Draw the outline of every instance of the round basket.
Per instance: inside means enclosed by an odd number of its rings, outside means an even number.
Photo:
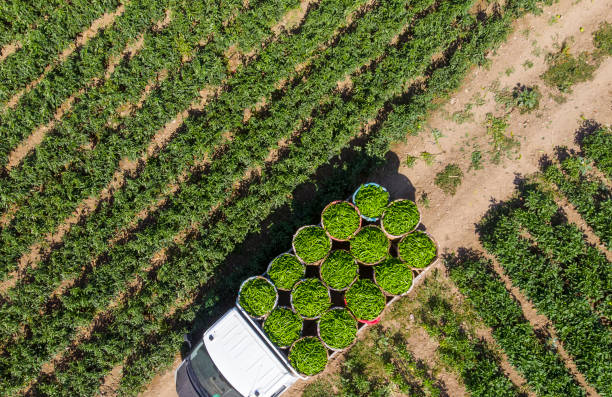
[[[305,262],[298,254],[295,248],[294,241],[295,238],[300,231],[306,228],[313,227],[318,227],[324,230],[320,225],[306,225],[297,229],[293,236],[292,241],[292,248],[293,254],[297,257],[300,262],[306,265],[312,265],[317,266],[321,264],[329,254],[330,251],[331,253],[332,240],[326,231],[325,234],[327,237],[329,241],[330,247],[326,255],[322,258],[321,259],[311,263]]]
[[[289,310],[295,314],[299,315],[292,307],[278,306],[275,308],[281,308]],[[302,339],[300,338],[303,337],[304,326],[304,322],[302,318],[302,320],[300,334],[301,337],[297,339]],[[281,349],[286,349],[290,347],[292,345],[291,344],[282,346],[274,345]],[[262,325],[262,330],[263,328],[263,323]],[[268,336],[267,333],[266,336]]]
[[[306,338],[315,338],[319,340],[323,345],[325,348],[326,346],[322,340],[317,336],[305,336],[297,340],[292,344],[291,345],[289,349],[289,355],[295,344]],[[300,372],[292,365],[291,365],[294,370],[299,374],[303,376],[313,376],[317,374],[314,374],[308,375]],[[326,347],[325,351],[326,353],[326,361],[327,359],[326,367],[329,359],[329,352]]]
[[[425,231],[418,231],[428,236],[434,244],[436,250],[436,254],[429,264],[423,267],[411,267],[413,271],[418,271],[426,269],[437,261],[439,257],[439,246],[437,241],[432,235]],[[407,234],[407,235],[403,237],[400,241],[397,246],[397,254],[398,258],[404,262],[406,262],[404,258],[401,257],[399,248],[399,244],[405,238],[411,234]]]
[[[279,295],[276,287],[270,280],[263,276],[257,275],[258,276],[253,276],[246,279],[242,282],[240,286],[238,295],[236,299],[236,304],[246,313],[251,317],[257,320],[264,320],[274,308],[276,308],[278,304]],[[267,313],[261,316],[255,316],[250,314],[240,303],[240,292],[245,284],[249,281],[253,279],[257,279],[258,278],[263,279],[271,285],[274,289],[276,296],[274,304],[271,310]]]
[[[366,320],[358,318],[351,310],[348,306],[348,304],[346,298],[346,294],[343,299],[344,299],[344,303],[346,308],[355,318],[358,322],[369,325],[376,324],[379,322],[383,314],[387,307],[387,305],[385,301],[385,305],[379,314],[375,319],[371,320]],[[375,283],[373,284],[380,290],[384,297],[385,296],[386,296],[383,290]],[[350,285],[352,286],[357,280],[356,280]]]
[[[369,263],[364,262],[355,257],[355,260],[360,264],[368,266],[372,266],[378,264],[383,261],[386,257],[381,258],[381,259],[375,262]],[[360,231],[361,231],[367,228],[374,228],[378,229],[382,231],[383,230],[379,227],[375,225],[368,225],[363,227]],[[391,248],[391,240],[387,239],[388,243],[387,244],[387,254],[388,254]]]
[[[276,259],[282,256],[287,255],[292,255],[297,257],[296,255],[292,254],[292,250],[290,250],[285,252],[278,255],[270,261],[267,267],[266,271],[265,276],[272,281],[269,275],[269,271],[272,264]],[[291,289],[281,288],[277,287],[276,286],[277,290],[286,291],[291,291]],[[304,266],[305,266],[303,262],[301,262],[298,257],[298,261]],[[304,269],[304,274],[305,272],[305,267]]]
[[[337,200],[329,203],[323,210],[321,214],[321,218],[320,225],[322,226],[326,233],[332,240],[340,242],[344,242],[348,241],[358,233],[362,226],[363,220],[364,219],[359,210],[355,204],[351,202],[341,200]],[[323,213],[331,206],[339,203],[346,203],[353,207],[356,211],[359,216],[359,226],[348,239],[341,239],[333,237],[327,230],[324,226],[323,219]]]
[[[374,269],[373,276],[373,281],[381,290],[386,297],[390,297],[403,296],[407,295],[414,284],[414,281],[416,277],[416,273],[413,268],[409,268],[411,272],[412,276],[412,280],[411,285],[407,291],[403,293],[395,295],[395,294],[388,293],[385,289],[380,286],[376,279],[376,272]]]
[[[380,219],[381,219],[380,224],[381,228],[385,234],[389,239],[394,240],[399,239],[415,231],[420,224],[422,219],[421,211],[418,211],[419,214],[419,219],[415,226],[409,231],[403,234],[399,235],[393,235],[387,232],[387,231],[384,226],[384,218],[386,210],[386,208]],[[408,199],[397,199],[389,203],[389,205],[393,204],[395,202],[407,200]],[[418,206],[417,209],[418,210]]]
[[[355,337],[353,341],[347,346],[343,348],[334,348],[328,345],[327,344],[320,334],[320,317],[318,321],[317,319],[317,336],[321,341],[326,348],[332,351],[341,351],[346,349],[352,345],[353,345],[355,341],[357,338]],[[356,321],[358,321],[353,314],[348,308],[339,306],[334,306],[327,310],[324,314],[332,310],[345,309],[350,316]],[[356,322],[355,327],[356,331],[358,331],[358,327]]]
[[[290,302],[292,310],[294,310],[301,317],[306,320],[315,320],[319,318],[323,313],[329,309],[329,308],[324,311],[320,315],[313,317],[307,317],[301,314],[295,309],[293,299],[293,293],[291,293],[290,296]],[[300,284],[309,279],[302,279],[295,284],[292,290],[294,289]],[[327,294],[331,307],[331,296],[329,288],[327,288]],[[319,278],[315,279],[318,280],[322,282]],[[325,285],[324,282],[323,285]]]
[[[357,207],[355,203],[355,198],[357,194],[362,187],[369,186],[376,186],[382,188],[383,190],[388,192],[388,190],[383,186],[373,182],[369,182],[361,185],[357,188],[351,197],[352,203]],[[361,213],[362,218],[370,222],[374,222],[378,221],[379,218],[375,218],[367,217],[362,214]]]
[[[320,268],[319,269],[320,279],[325,286],[330,290],[336,291],[339,292],[346,291],[356,280],[359,276],[359,269],[357,264],[357,260],[353,258],[354,261],[357,266],[357,271],[352,281],[345,287],[341,289],[331,288],[323,278],[322,275],[323,263],[325,262],[322,263]],[[328,257],[329,259],[329,254]]]

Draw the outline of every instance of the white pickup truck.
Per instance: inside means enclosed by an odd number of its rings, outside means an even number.
[[[300,377],[289,364],[285,355],[270,342],[261,329],[237,304],[226,313],[209,328],[175,372],[176,389],[179,397],[277,397],[289,388]]]

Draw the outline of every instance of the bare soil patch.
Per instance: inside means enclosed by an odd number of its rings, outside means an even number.
[[[23,46],[20,42],[14,42],[16,43],[11,43],[6,45],[0,49],[0,62],[4,61],[6,58],[13,54]]]

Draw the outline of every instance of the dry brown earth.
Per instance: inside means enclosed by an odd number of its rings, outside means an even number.
[[[388,186],[395,196],[405,195],[412,189],[404,183],[407,177],[415,190],[417,199],[425,192],[430,200],[429,208],[422,208],[423,221],[429,232],[436,236],[443,251],[455,250],[459,247],[479,247],[474,225],[487,210],[493,199],[500,200],[508,198],[514,192],[516,175],[526,175],[538,171],[538,161],[543,154],[552,153],[554,146],[563,145],[574,147],[574,135],[583,119],[594,119],[604,124],[612,124],[612,58],[607,58],[598,69],[592,81],[577,84],[565,103],[559,105],[551,97],[556,91],[545,86],[538,76],[547,69],[544,56],[564,40],[573,37],[572,52],[592,50],[591,34],[606,17],[612,14],[612,3],[604,0],[576,2],[572,0],[564,0],[546,9],[542,15],[525,17],[515,23],[515,31],[491,58],[489,68],[476,68],[469,75],[462,86],[445,107],[431,116],[424,131],[418,137],[409,137],[407,143],[395,145],[392,149],[402,162],[408,155],[418,156],[422,152],[436,153],[434,165],[429,166],[419,159],[412,168],[402,164],[397,173],[384,170],[373,175],[372,179]],[[519,158],[505,159],[498,166],[486,161],[482,170],[468,171],[473,144],[477,144],[487,160],[489,145],[484,122],[487,113],[491,112],[499,116],[505,113],[494,100],[492,89],[494,83],[501,88],[511,88],[518,83],[538,86],[543,94],[539,110],[529,114],[510,113],[508,130],[521,142]],[[446,196],[433,182],[435,175],[448,163],[457,163],[466,175],[455,196]],[[155,378],[143,396],[177,396],[174,390],[173,371],[181,360],[177,359],[171,369]],[[476,94],[486,102],[473,108],[474,121],[458,125],[448,116],[473,101]],[[418,351],[423,339],[417,335],[409,340],[411,350]],[[532,309],[526,314],[540,327],[547,325]],[[451,396],[462,396],[466,391],[458,384],[448,389]],[[434,127],[445,135],[436,143],[429,132]],[[305,385],[301,381],[288,395],[296,395]],[[533,67],[526,66],[526,61],[533,62]]]

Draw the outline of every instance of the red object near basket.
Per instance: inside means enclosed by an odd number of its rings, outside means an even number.
[[[376,324],[381,321],[379,320],[382,318],[378,317],[373,320],[363,320],[356,317],[355,317],[358,322],[370,325]],[[345,306],[349,307],[348,306],[346,299],[345,297],[344,300]]]

